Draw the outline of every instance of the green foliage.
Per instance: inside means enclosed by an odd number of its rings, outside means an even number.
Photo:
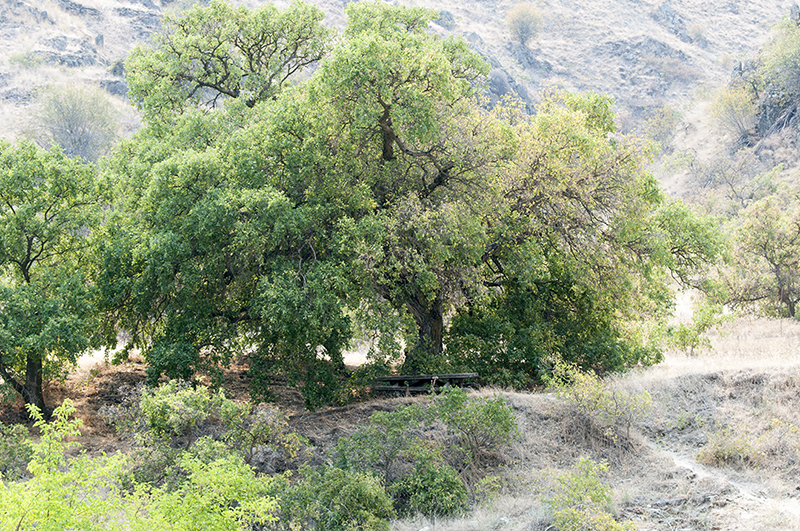
[[[710,340],[704,334],[713,327],[717,327],[721,324],[730,319],[732,315],[723,315],[723,306],[705,300],[695,304],[691,324],[681,323],[667,329],[667,343],[674,348],[682,350],[691,356],[701,349],[711,349]]]
[[[7,59],[7,62],[11,65],[18,65],[28,69],[36,68],[42,65],[43,61],[42,57],[32,52],[24,52],[10,55]]]
[[[672,257],[669,245],[684,236],[654,222],[663,198],[656,181],[645,171],[640,146],[616,134],[611,98],[598,95],[549,94],[532,118],[510,105],[487,112],[476,105],[476,90],[490,67],[459,38],[440,39],[426,30],[436,12],[371,2],[349,3],[345,34],[307,82],[282,86],[264,79],[286,67],[281,57],[260,57],[245,73],[238,42],[270,34],[248,29],[260,17],[288,24],[292,16],[213,4],[171,20],[153,52],[138,51],[132,59],[131,90],[144,107],[148,128],[120,147],[106,168],[114,208],[100,244],[102,301],[113,318],[105,332],[110,341],[121,327],[133,336],[127,347],[143,349],[151,385],[163,377],[189,379],[198,369],[216,374],[237,355],[249,359],[255,400],[268,398],[271,380],[282,377],[301,388],[309,409],[352,396],[352,387],[340,385],[345,375],[342,352],[361,329],[378,338],[372,353],[378,366],[403,357],[403,371],[443,371],[455,367],[476,368],[504,383],[529,386],[552,357],[562,356],[587,368],[613,370],[657,361],[661,353],[638,333],[635,322],[667,313],[671,265],[689,266]],[[282,36],[312,55],[319,50],[316,18],[296,5],[295,17],[309,32]],[[225,43],[201,73],[195,47],[210,41]],[[695,263],[714,260],[700,244],[689,255]],[[219,97],[229,102],[211,113],[196,106]],[[252,76],[264,93],[242,86]],[[458,312],[451,328],[445,318]]]
[[[110,529],[121,529],[118,520],[121,498],[116,494],[111,478],[115,476],[120,464],[120,459],[100,459],[92,460],[85,457],[66,459],[65,451],[75,443],[67,442],[67,438],[79,435],[80,422],[69,418],[76,408],[67,400],[54,410],[52,423],[46,422],[37,408],[29,404],[30,414],[41,433],[40,442],[33,445],[33,455],[28,467],[33,477],[23,482],[6,483],[0,478],[0,531],[34,530],[53,531],[67,529],[103,530]]]
[[[435,399],[432,409],[437,418],[443,422],[449,431],[457,435],[460,441],[460,450],[466,457],[467,466],[475,470],[480,470],[484,467],[487,455],[509,444],[518,434],[516,418],[503,396],[499,395],[492,398],[480,399],[470,399],[463,389],[456,387],[447,387]]]
[[[611,489],[598,478],[597,475],[608,470],[607,464],[602,463],[598,464],[590,459],[583,458],[578,461],[575,472],[566,473],[556,477],[560,490],[546,502],[551,506],[554,517],[554,526],[561,531],[632,531],[637,528],[631,522],[621,523],[616,521],[611,513]]]
[[[736,468],[757,467],[768,461],[767,455],[759,448],[759,441],[744,427],[724,426],[714,432],[708,442],[698,454],[697,458],[699,462],[717,466],[731,466]]]
[[[401,514],[412,515],[419,513],[429,517],[450,517],[465,512],[468,508],[468,493],[463,481],[455,469],[437,459],[423,459],[417,456],[417,461],[412,471],[390,487],[390,491]]]
[[[582,96],[558,93],[547,95],[534,117],[519,117],[516,135],[523,148],[516,155],[511,170],[504,175],[503,189],[509,202],[492,217],[494,229],[482,257],[484,279],[491,290],[459,310],[449,331],[448,352],[455,367],[474,370],[500,384],[523,385],[538,381],[544,368],[559,358],[591,370],[614,371],[637,365],[650,365],[662,359],[659,346],[636,331],[643,318],[664,319],[671,303],[670,272],[685,284],[694,285],[696,272],[719,259],[723,246],[711,220],[701,219],[677,203],[666,203],[657,182],[643,168],[642,146],[609,136],[615,129],[610,99],[593,94]]]
[[[395,469],[400,465],[399,461],[404,457],[415,442],[415,438],[412,434],[421,427],[429,415],[418,405],[410,405],[399,408],[393,412],[377,411],[370,416],[369,424],[361,428],[349,437],[341,437],[337,442],[335,453],[335,464],[341,468],[358,470],[363,469],[373,471],[386,485],[394,482],[402,473]]]
[[[68,156],[87,162],[94,162],[105,154],[115,139],[118,127],[117,113],[113,107],[107,94],[101,89],[84,85],[68,85],[41,89],[37,94],[37,105],[32,113],[31,129],[28,135],[40,146],[47,149],[57,146]]]
[[[510,443],[517,434],[517,424],[512,410],[501,396],[483,399],[469,398],[466,392],[459,388],[447,387],[426,410],[416,404],[400,408],[393,412],[376,412],[370,418],[370,422],[350,436],[339,438],[334,454],[334,464],[348,470],[369,470],[380,478],[393,499],[397,511],[404,514],[418,512],[430,516],[450,516],[466,510],[470,489],[475,487],[499,459],[496,454]]]
[[[185,382],[171,381],[152,389],[142,390],[140,396],[135,390],[120,407],[105,408],[101,413],[107,421],[114,424],[121,435],[133,438],[134,446],[130,456],[129,470],[121,480],[129,487],[140,482],[156,486],[165,485],[173,489],[187,479],[188,471],[179,464],[183,451],[205,463],[235,455],[246,464],[257,470],[268,468],[268,464],[260,462],[259,453],[266,449],[277,453],[287,464],[305,459],[306,441],[290,428],[286,414],[274,406],[263,404],[238,403],[226,398],[222,392],[212,393],[203,386],[193,387]]]
[[[668,154],[672,152],[672,143],[677,126],[681,123],[682,116],[678,111],[665,104],[646,119],[644,132],[646,137],[656,143],[662,154]]]
[[[783,317],[797,317],[797,304],[800,300],[800,262],[797,257],[800,249],[800,203],[795,193],[785,190],[781,193],[766,197],[754,203],[740,213],[738,229],[735,234],[737,244],[734,250],[734,268],[724,279],[732,301],[736,307],[756,310],[769,315]]]
[[[43,417],[42,412],[34,405],[27,403],[26,407],[31,418],[34,422],[34,427],[41,431],[40,442],[34,446],[34,453],[28,469],[35,475],[40,475],[56,472],[65,462],[65,453],[67,449],[76,445],[77,443],[68,442],[66,438],[80,435],[80,428],[83,422],[78,419],[69,419],[76,410],[70,399],[66,399],[63,403],[53,411],[51,422],[47,422]]]
[[[7,483],[0,477],[0,530],[36,529],[41,530],[84,529],[89,530],[137,530],[162,529],[171,530],[202,529],[231,531],[235,529],[248,530],[274,522],[278,511],[277,496],[288,487],[283,476],[257,476],[238,454],[231,453],[225,445],[207,438],[198,439],[190,452],[179,452],[174,465],[185,476],[180,483],[158,486],[135,482],[123,492],[115,479],[123,475],[129,464],[123,457],[89,459],[84,456],[66,459],[65,451],[75,443],[67,443],[68,438],[79,435],[79,421],[69,419],[75,408],[67,401],[54,410],[52,422],[46,422],[34,406],[29,407],[36,426],[41,432],[40,442],[33,445],[33,455],[28,467],[34,477],[24,482]]]
[[[395,515],[391,501],[378,480],[369,473],[345,470],[335,467],[324,466],[317,468],[303,468],[301,481],[294,485],[287,494],[284,519],[292,523],[292,529],[315,529],[321,531],[384,531],[390,529],[387,520]]]
[[[227,531],[232,530],[248,530],[275,520],[277,511],[276,488],[284,485],[280,480],[256,475],[239,457],[230,455],[207,463],[185,452],[177,462],[188,474],[187,480],[177,489],[163,487],[154,489],[146,485],[138,485],[131,501],[126,506],[134,518],[131,529],[144,531],[150,529],[178,530],[195,529]]]
[[[0,477],[13,481],[21,478],[26,475],[27,465],[33,454],[33,450],[27,427],[19,424],[6,425],[0,422]]]
[[[187,383],[174,380],[153,389],[147,389],[142,393],[141,404],[141,410],[150,428],[159,435],[170,436],[188,436],[190,441],[196,428],[212,414],[212,410],[219,408],[224,397],[221,392],[216,395],[210,395],[207,388],[201,386],[196,388]]]
[[[266,404],[259,404],[253,409],[249,403],[236,409],[233,415],[228,414],[223,420],[228,432],[222,437],[231,447],[241,452],[246,463],[252,464],[255,453],[261,448],[266,447],[278,452],[289,462],[302,456],[302,451],[307,442],[289,427],[287,414],[275,406]]]
[[[3,385],[22,395],[25,402],[46,410],[41,381],[65,376],[65,371],[76,362],[78,356],[98,344],[98,322],[94,301],[95,292],[90,282],[89,235],[96,224],[96,197],[93,168],[67,158],[59,151],[44,152],[27,143],[12,146],[0,143],[0,299],[4,308],[0,315],[0,375]]]
[[[324,56],[330,32],[319,24],[324,16],[317,8],[299,1],[292,3],[284,12],[269,4],[252,11],[243,6],[236,8],[222,1],[215,1],[207,6],[196,5],[177,16],[165,17],[162,31],[155,35],[155,48],[141,46],[134,49],[126,63],[131,98],[137,102],[151,121],[184,111],[188,103],[216,106],[218,100],[242,98],[248,107],[273,98],[289,78]]]
[[[524,46],[531,40],[536,38],[542,27],[542,16],[540,11],[531,3],[518,3],[507,12],[506,17],[506,24],[513,37],[517,40]]]
[[[747,136],[755,125],[757,110],[757,102],[751,88],[740,81],[732,84],[718,94],[711,108],[711,115],[720,128],[738,138]]]
[[[575,408],[582,438],[589,439],[598,429],[601,436],[625,448],[629,443],[631,426],[640,421],[650,412],[652,405],[651,397],[646,391],[640,395],[629,395],[618,390],[592,373],[579,371],[575,366],[559,362],[554,367],[552,376],[548,380],[548,386],[560,398],[567,401]],[[619,442],[620,437],[625,438]]]

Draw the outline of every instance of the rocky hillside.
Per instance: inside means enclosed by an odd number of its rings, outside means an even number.
[[[511,0],[476,0],[466,3],[456,0],[403,0],[407,3],[425,5],[442,13],[433,30],[443,35],[460,34],[492,63],[491,90],[495,98],[514,91],[532,105],[543,87],[555,85],[581,91],[591,90],[615,96],[622,127],[630,130],[665,102],[682,111],[692,104],[697,87],[718,85],[727,78],[735,65],[767,40],[770,27],[789,11],[791,0],[752,3],[745,0],[621,0],[613,3],[602,0],[544,0],[537,3],[544,16],[544,27],[537,39],[526,46],[513,42],[505,26],[505,14],[515,3]],[[5,138],[13,138],[25,129],[26,115],[34,101],[37,86],[81,81],[100,85],[117,98],[124,98],[126,88],[120,65],[133,45],[148,41],[149,35],[159,27],[159,18],[164,11],[177,10],[189,3],[115,0],[0,0],[0,127]],[[332,26],[343,27],[345,0],[316,0]]]

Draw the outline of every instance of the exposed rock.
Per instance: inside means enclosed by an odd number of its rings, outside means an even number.
[[[465,34],[465,40],[469,43],[475,46],[484,46],[484,40],[478,34],[474,32],[469,33]]]
[[[128,8],[115,8],[114,13],[119,16],[125,18],[130,19],[133,33],[136,40],[142,40],[147,38],[161,26],[161,21],[160,16],[157,12],[140,10]]]
[[[489,72],[489,90],[490,108],[496,106],[503,98],[514,98],[519,100],[525,104],[526,113],[532,114],[535,111],[527,89],[522,84],[518,84],[516,81],[508,72],[501,68],[495,67]]]
[[[501,98],[509,94],[512,90],[508,80],[508,76],[506,72],[500,69],[496,68],[489,73],[489,86],[491,93],[500,98]]]
[[[0,92],[0,100],[7,101],[16,104],[26,104],[31,102],[33,98],[32,92],[29,90],[24,90],[17,87],[14,87]]]
[[[119,96],[126,97],[127,96],[128,88],[127,82],[124,80],[114,79],[116,80],[103,80],[99,83],[102,88],[111,94]]]
[[[609,54],[620,58],[627,63],[635,64],[639,63],[648,56],[660,58],[673,58],[685,63],[689,63],[689,59],[683,52],[672,47],[660,41],[647,37],[626,41],[614,41],[601,44],[596,51],[601,54]]]
[[[540,83],[553,75],[553,65],[547,61],[542,61],[538,60],[530,49],[517,43],[513,43],[509,45],[510,53],[524,69],[530,78],[530,82],[534,85]],[[527,95],[522,99],[528,100]]]
[[[665,2],[660,5],[658,9],[651,14],[652,18],[667,28],[672,33],[676,35],[681,41],[690,43],[694,40],[688,35],[683,19],[675,9]]]
[[[73,0],[54,0],[59,7],[66,12],[83,17],[102,18],[102,12],[98,9],[85,6],[72,1]]]
[[[64,53],[53,51],[38,51],[34,54],[41,58],[44,62],[69,67],[77,68],[103,64],[100,60],[96,59],[93,55],[77,53]]]
[[[67,47],[68,42],[68,38],[63,35],[59,35],[61,36],[54,37],[43,42],[50,47],[58,51],[65,51]]]
[[[94,41],[96,46],[102,47],[104,44],[104,36],[103,34],[99,34],[95,37]]]
[[[109,71],[114,76],[119,77],[123,77],[125,72],[124,65],[124,60],[118,60],[114,62]]]
[[[452,13],[446,10],[441,11],[439,16],[434,22],[445,29],[452,30],[456,24],[455,19]]]

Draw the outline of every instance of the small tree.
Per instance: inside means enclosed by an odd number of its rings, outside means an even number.
[[[742,83],[735,83],[719,93],[711,108],[711,114],[718,126],[724,130],[739,137],[745,137],[755,125],[757,110],[755,98],[750,89]]]
[[[98,327],[92,305],[92,291],[86,275],[87,235],[92,225],[93,168],[66,158],[60,151],[44,152],[27,143],[15,147],[0,143],[0,377],[3,381],[0,390],[11,388],[22,396],[26,403],[45,411],[42,383],[45,378],[64,374],[64,369],[74,363],[79,355],[95,345],[93,338]]]
[[[67,156],[89,162],[97,161],[112,144],[116,135],[118,123],[117,116],[106,94],[99,89],[87,86],[74,85],[65,87],[47,87],[39,93],[37,109],[33,112],[31,129],[29,136],[40,146],[47,149],[58,145]]]
[[[521,3],[514,6],[506,15],[506,23],[514,38],[520,42],[523,46],[530,40],[535,38],[541,29],[542,25],[542,16],[539,10],[531,3]]]

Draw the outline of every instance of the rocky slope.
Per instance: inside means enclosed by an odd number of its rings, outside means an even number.
[[[630,130],[664,103],[682,111],[694,104],[696,88],[723,83],[735,65],[768,39],[769,28],[790,10],[791,0],[752,3],[744,0],[655,0],[622,0],[614,3],[601,0],[544,0],[537,3],[544,15],[544,28],[538,38],[526,47],[513,42],[505,27],[504,16],[514,3],[510,0],[476,0],[466,3],[456,0],[402,0],[407,4],[424,5],[442,13],[433,30],[443,35],[460,34],[494,66],[489,80],[494,99],[513,91],[532,105],[543,88],[554,85],[581,91],[591,90],[615,96],[622,127]],[[143,0],[0,0],[0,130],[5,138],[14,138],[24,129],[27,110],[34,103],[36,87],[49,84],[75,82],[97,83],[116,97],[124,97],[125,86],[120,63],[135,44],[148,41],[149,35],[159,27],[159,18],[165,10],[177,10],[186,5]],[[348,0],[314,0],[326,12],[328,24],[342,28],[345,22],[344,7]]]

